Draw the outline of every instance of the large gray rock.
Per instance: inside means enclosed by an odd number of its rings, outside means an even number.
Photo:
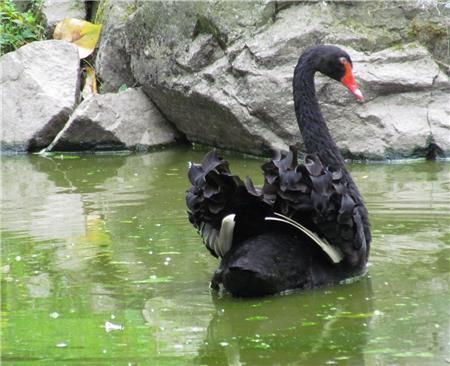
[[[150,101],[141,89],[129,89],[123,92],[116,94],[95,95],[83,101],[77,108],[67,123],[47,149],[47,151],[93,151],[98,150],[102,151],[111,150],[146,150],[152,147],[174,143],[179,134],[165,119]]]
[[[258,154],[270,147],[284,147],[301,142],[295,118],[292,97],[292,73],[300,53],[308,47],[318,43],[333,43],[341,46],[353,56],[355,73],[367,98],[364,104],[356,103],[346,89],[329,79],[317,77],[318,94],[332,133],[347,156],[378,159],[396,157],[424,155],[433,143],[450,155],[450,144],[447,138],[449,114],[446,99],[450,86],[448,78],[439,68],[429,50],[418,44],[407,42],[415,39],[414,26],[419,21],[433,24],[450,13],[450,9],[442,7],[437,12],[432,9],[427,10],[434,18],[427,18],[410,2],[385,2],[381,8],[379,2],[343,2],[339,3],[309,2],[290,5],[264,1],[234,3],[156,2],[144,3],[130,18],[126,26],[127,50],[131,56],[131,68],[136,79],[168,119],[192,141]]]
[[[230,61],[225,53],[228,43],[238,40],[244,32],[256,30],[258,26],[270,21],[270,12],[266,11],[265,1],[260,1],[256,4],[244,2],[221,2],[211,6],[205,2],[170,2],[146,3],[133,15],[127,24],[127,48],[132,57],[131,64],[135,78],[144,88],[147,93],[163,112],[191,141],[200,142],[231,149],[259,153],[262,149],[278,142],[280,147],[284,146],[280,138],[248,112],[246,105],[240,104],[236,97],[237,89],[242,88],[232,72]]]
[[[97,75],[101,82],[101,88],[102,92],[116,92],[122,85],[133,86],[135,82],[130,66],[130,56],[126,53],[125,23],[128,18],[128,14],[133,11],[135,4],[135,0],[103,0],[98,7],[102,11],[97,16],[102,19],[103,26],[95,63]]]
[[[86,9],[84,0],[43,0],[41,10],[44,20],[47,26],[47,33],[51,36],[57,23],[61,21],[66,18],[75,18],[83,20],[86,18]]]
[[[62,41],[51,40],[31,43],[14,52],[8,53],[0,58],[0,68],[2,72],[0,80],[0,90],[2,90],[2,100],[0,114],[2,118],[1,133],[1,150],[15,152],[36,151],[45,147],[51,142],[64,125],[75,106],[79,93],[79,58],[77,48],[72,44]]]

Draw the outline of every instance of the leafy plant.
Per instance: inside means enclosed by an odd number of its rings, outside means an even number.
[[[41,40],[45,38],[45,30],[38,18],[33,11],[35,7],[25,12],[21,12],[17,10],[14,4],[11,0],[0,0],[0,55],[1,55],[14,50],[32,41]]]

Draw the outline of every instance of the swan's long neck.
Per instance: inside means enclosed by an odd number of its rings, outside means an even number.
[[[320,55],[313,53],[317,51],[313,49],[301,56],[294,73],[293,84],[295,110],[298,123],[304,142],[305,147],[307,152],[317,154],[324,165],[335,169],[339,168],[347,179],[348,185],[354,195],[353,197],[361,207],[360,211],[364,225],[364,232],[369,244],[371,240],[370,225],[368,221],[368,214],[361,195],[349,172],[346,169],[344,160],[328,129],[320,110],[317,98],[315,93],[314,76],[319,67]]]
[[[345,164],[341,154],[337,146],[331,136],[328,128],[321,113],[315,92],[314,77],[317,68],[312,57],[301,57],[294,73],[293,85],[295,109],[297,120],[307,153],[313,153],[317,154],[322,162],[326,166],[340,168],[346,172]]]

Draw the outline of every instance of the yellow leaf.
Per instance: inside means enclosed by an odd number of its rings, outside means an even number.
[[[83,69],[84,73],[84,86],[82,92],[83,99],[87,99],[90,96],[94,94],[98,94],[97,87],[96,75],[95,70],[93,67],[89,66],[85,66]]]
[[[66,18],[57,24],[53,36],[54,39],[64,40],[73,43],[78,47],[80,59],[86,58],[88,56],[94,51],[100,36],[102,25],[100,24],[94,24],[83,20],[72,18]]]

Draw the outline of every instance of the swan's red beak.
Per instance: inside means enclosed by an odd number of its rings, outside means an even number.
[[[345,68],[345,73],[341,80],[341,81],[351,92],[351,93],[355,95],[357,99],[361,101],[365,99],[364,98],[362,92],[360,91],[355,79],[353,75],[352,68],[351,64],[344,59],[342,62],[344,64]]]

